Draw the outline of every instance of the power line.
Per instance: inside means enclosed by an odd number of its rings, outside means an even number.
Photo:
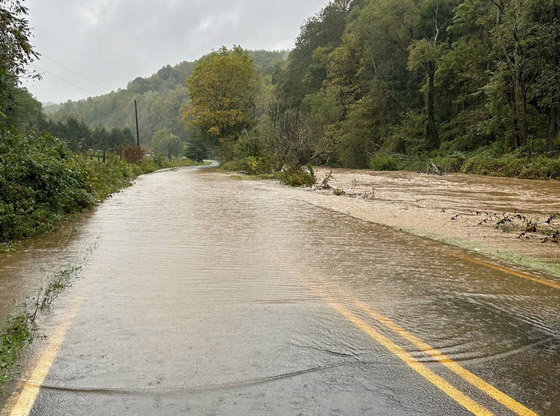
[[[43,57],[62,67],[76,75],[93,84],[103,89],[108,90],[110,89],[105,86],[101,85],[100,84],[96,82],[91,80],[65,65],[48,56],[44,55],[46,54],[41,54],[41,57]]]
[[[56,78],[72,86],[90,94],[93,96],[97,95],[96,94],[79,86],[72,83],[54,74],[39,67],[34,64],[31,64],[31,66],[35,67],[35,68]]]

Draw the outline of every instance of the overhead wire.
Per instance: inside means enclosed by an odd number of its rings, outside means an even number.
[[[34,64],[30,65],[36,68],[36,69],[52,76],[72,86],[90,94],[93,96],[97,94],[84,88],[70,82],[48,71],[41,68]]]
[[[98,83],[86,77],[74,70],[65,65],[50,57],[44,54],[40,54],[42,58],[46,58],[56,64],[67,70],[72,73],[97,86],[103,89],[108,90],[109,90],[109,88]]]

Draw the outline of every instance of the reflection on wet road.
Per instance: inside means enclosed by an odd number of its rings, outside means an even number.
[[[518,277],[463,258],[460,251],[326,210],[210,172],[180,169],[141,177],[137,184],[99,207],[83,224],[77,244],[89,245],[100,237],[78,280],[41,324],[49,338],[36,344],[28,360],[29,367],[1,414],[70,415],[215,415],[273,414],[277,415],[374,414],[381,415],[560,414],[560,291],[556,288]]]

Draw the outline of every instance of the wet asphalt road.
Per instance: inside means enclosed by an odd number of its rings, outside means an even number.
[[[46,338],[37,340],[25,357],[25,369],[12,394],[0,399],[4,414],[56,415],[398,415],[529,414],[560,415],[560,289],[461,259],[461,251],[338,214],[286,197],[281,191],[262,190],[219,174],[196,169],[184,169],[143,176],[133,186],[100,206],[84,223],[80,245],[92,247],[77,279],[39,324]]]

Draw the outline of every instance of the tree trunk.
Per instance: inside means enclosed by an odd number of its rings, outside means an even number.
[[[514,33],[514,39],[516,43],[515,53],[516,75],[517,83],[519,87],[521,102],[522,133],[522,143],[527,143],[529,138],[529,133],[527,111],[527,88],[525,82],[525,75],[523,69],[524,60],[523,57],[523,52],[519,43],[516,30]]]
[[[427,108],[428,122],[426,134],[427,146],[429,150],[433,150],[439,148],[440,142],[435,117],[434,92],[435,64],[430,63],[428,77],[429,79],[427,95],[427,103],[426,101]]]
[[[549,151],[554,151],[555,142],[558,134],[558,108],[554,106],[549,111],[548,129],[547,140],[547,147]]]
[[[513,149],[519,148],[521,144],[520,141],[519,115],[518,114],[517,84],[516,79],[515,73],[511,72],[511,103],[512,113],[513,121],[512,119],[514,129],[514,133],[512,145]]]

